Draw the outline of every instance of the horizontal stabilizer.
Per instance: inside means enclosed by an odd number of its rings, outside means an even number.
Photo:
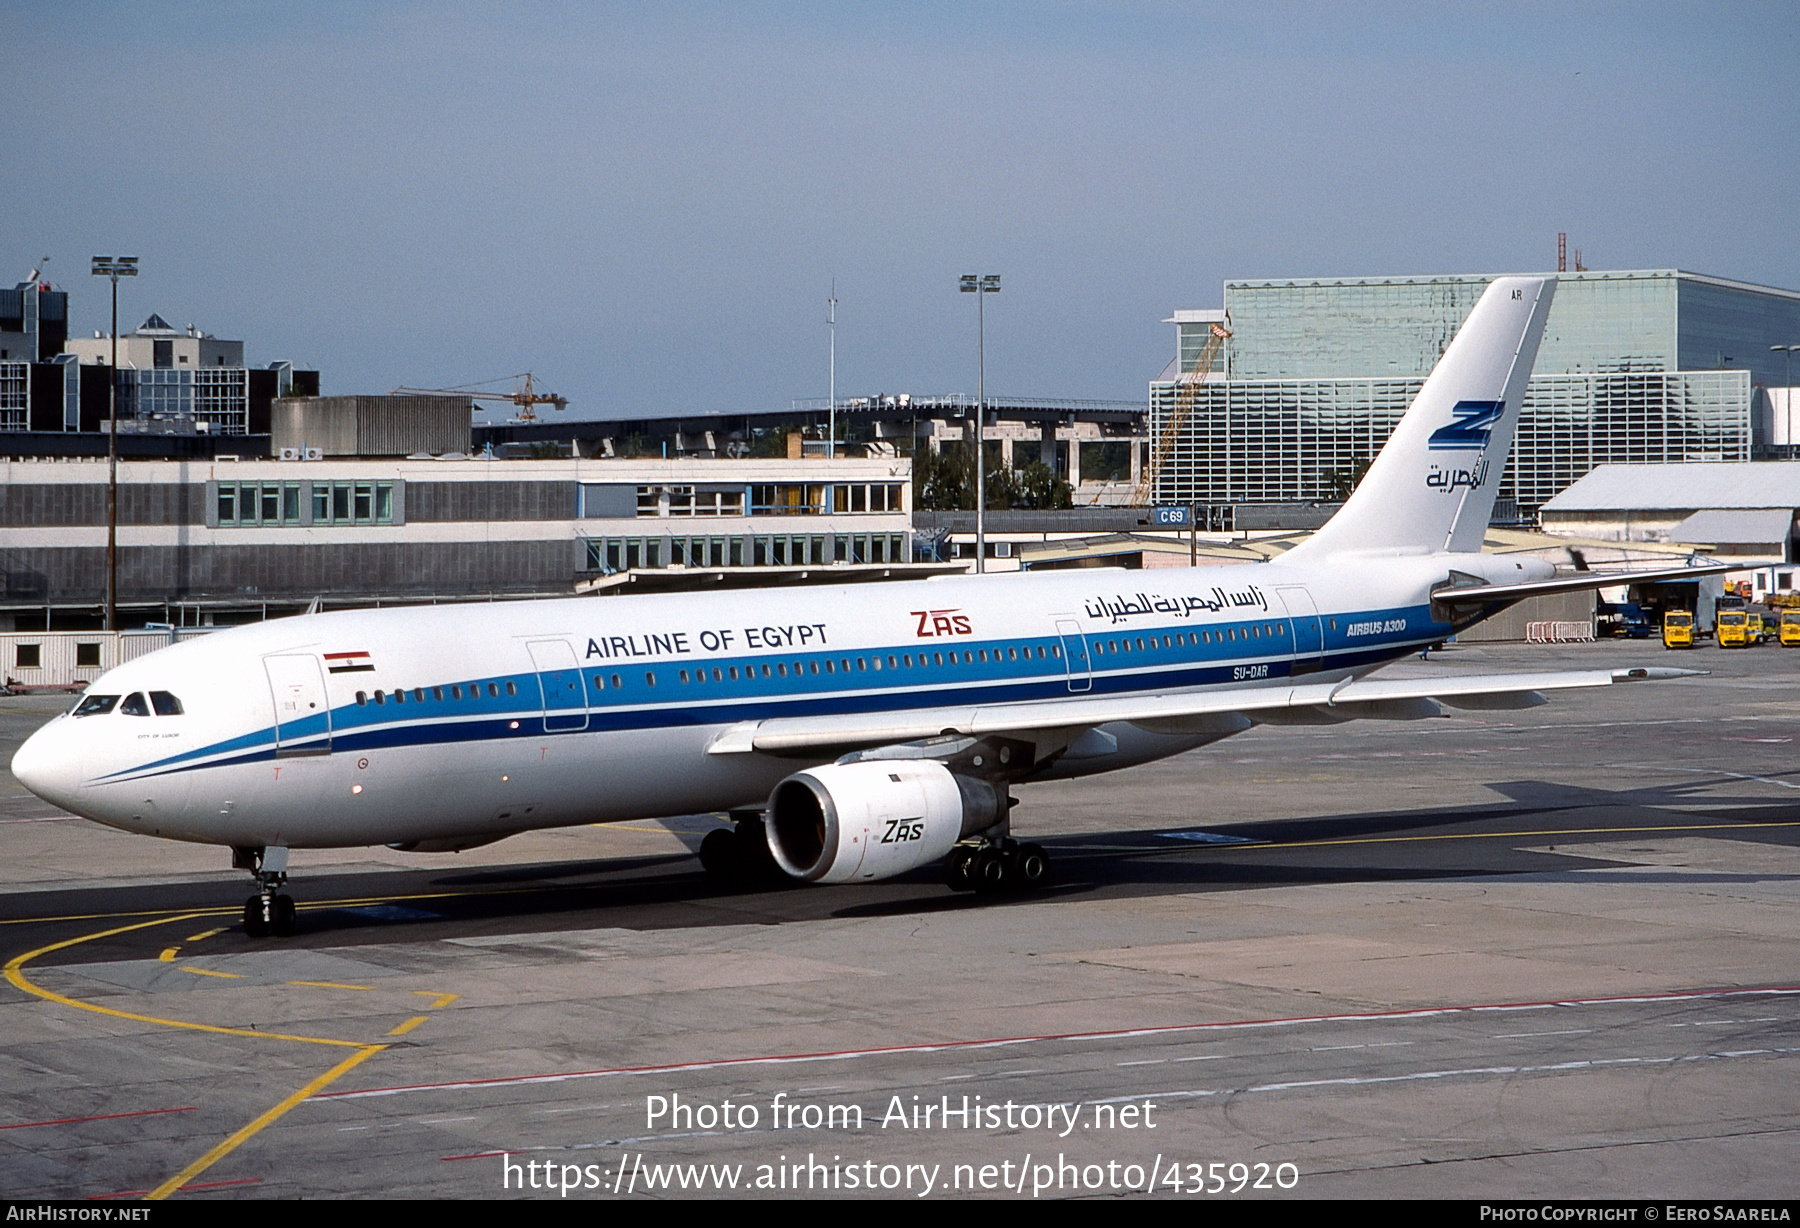
[[[1692,581],[1704,576],[1756,569],[1761,564],[1708,564],[1631,572],[1607,572],[1583,571],[1547,580],[1498,585],[1445,586],[1432,591],[1432,600],[1439,605],[1462,608],[1479,607],[1495,603],[1509,603],[1531,597],[1626,585]]]

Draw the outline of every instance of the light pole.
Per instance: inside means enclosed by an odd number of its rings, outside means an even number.
[[[107,504],[108,527],[107,542],[107,579],[104,622],[105,630],[117,631],[117,588],[116,577],[117,545],[117,387],[118,278],[137,276],[138,256],[94,256],[92,260],[92,275],[110,277],[112,292],[111,357],[109,397],[109,478]]]
[[[827,460],[833,459],[835,454],[835,309],[837,302],[835,295],[835,279],[833,279],[828,305],[829,309],[828,324],[830,337],[829,362],[829,394]]]
[[[960,277],[960,292],[976,293],[978,306],[978,389],[975,434],[975,462],[977,482],[976,500],[977,573],[985,573],[985,453],[984,449],[985,393],[984,295],[1000,292],[1002,280],[998,274],[976,275],[971,274]]]

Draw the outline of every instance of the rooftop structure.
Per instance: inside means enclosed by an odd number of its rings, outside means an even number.
[[[1755,464],[1607,465],[1596,469],[1546,504],[1541,514],[1545,531],[1620,542],[1667,542],[1693,544],[1723,556],[1748,556],[1778,562],[1796,562],[1796,518],[1800,516],[1800,462],[1769,461]]]
[[[1716,463],[1645,465],[1611,464],[1600,466],[1544,505],[1546,516],[1582,511],[1640,511],[1663,510],[1800,508],[1800,462],[1770,462],[1748,466]]]
[[[121,368],[161,369],[244,366],[244,342],[221,339],[196,329],[191,323],[181,330],[173,328],[159,315],[153,313],[135,331],[118,337],[118,360]],[[108,335],[96,330],[91,338],[77,338],[69,340],[65,349],[84,363],[104,365],[111,361],[113,341]]]
[[[38,269],[33,269],[29,277],[8,290],[0,290],[0,362],[47,362],[62,351],[67,337],[67,293],[53,289],[49,282],[40,278]]]

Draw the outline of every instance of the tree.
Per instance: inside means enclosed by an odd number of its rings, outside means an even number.
[[[1068,482],[1056,477],[1053,471],[1041,461],[1033,461],[1016,474],[1017,501],[1014,506],[1038,510],[1067,509],[1073,506],[1073,489]]]
[[[973,510],[975,479],[972,447],[961,441],[935,452],[921,450],[914,458],[915,508],[940,511]],[[986,510],[1030,509],[1047,510],[1073,507],[1072,488],[1041,462],[1034,462],[1018,472],[1005,467],[991,457],[985,484]]]
[[[1347,500],[1366,475],[1371,463],[1368,458],[1356,458],[1348,471],[1333,469],[1327,470],[1321,475],[1331,500],[1341,502]]]

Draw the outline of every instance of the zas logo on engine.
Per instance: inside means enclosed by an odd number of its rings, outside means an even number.
[[[916,636],[920,638],[934,638],[973,635],[969,618],[958,609],[910,611],[918,620]]]

